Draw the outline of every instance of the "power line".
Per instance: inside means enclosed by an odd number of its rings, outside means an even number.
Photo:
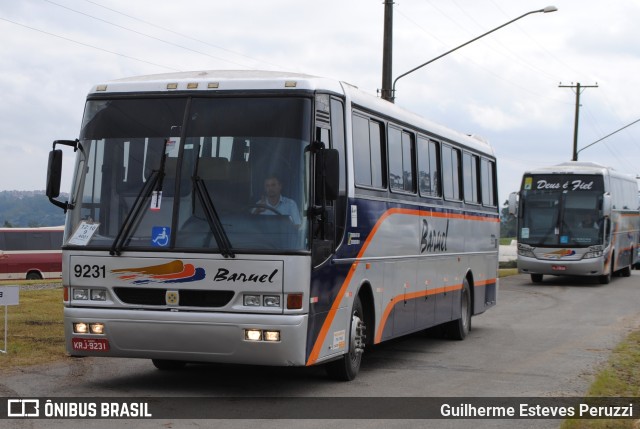
[[[115,9],[103,5],[91,0],[85,0],[86,2],[134,20],[161,30],[196,42],[240,56],[255,61],[271,65],[279,68],[283,68],[282,66],[271,62],[249,56],[203,40],[169,29],[165,26],[159,25],[149,21],[145,20],[139,18]]]
[[[79,11],[57,3],[51,0],[42,0],[51,4],[70,11],[93,19],[113,26],[148,38],[176,47],[190,51],[199,54],[204,55],[217,60],[226,62],[246,68],[250,68],[249,66],[215,56],[184,46],[135,30],[120,25],[92,15]]]
[[[182,71],[182,70],[144,60],[124,54],[118,52],[112,51],[92,45],[82,42],[63,36],[58,35],[50,32],[33,27],[20,23],[1,17],[0,16],[0,20],[34,31],[38,32],[67,41],[83,46],[98,50],[125,58],[140,62],[159,67],[174,71]]]

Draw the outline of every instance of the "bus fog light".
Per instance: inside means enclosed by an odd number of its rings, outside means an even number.
[[[280,296],[274,295],[276,296],[271,295],[267,295],[265,296],[264,297],[264,306],[267,307],[280,307]]]
[[[244,306],[260,306],[261,304],[259,295],[244,295],[243,300]]]
[[[92,302],[93,301],[106,301],[106,290],[102,289],[92,289],[90,294]]]
[[[262,339],[262,331],[257,329],[245,329],[245,340],[252,341],[261,341]]]
[[[89,293],[88,289],[78,289],[74,288],[73,291],[73,300],[88,300],[89,298]]]
[[[91,334],[103,335],[104,333],[104,324],[102,323],[93,323],[89,324],[89,327]]]
[[[280,331],[273,331],[267,330],[265,331],[264,332],[264,340],[266,341],[275,342],[279,342],[280,340]]]
[[[73,332],[77,334],[87,334],[89,331],[89,327],[87,323],[81,322],[75,322],[77,323],[73,323]]]

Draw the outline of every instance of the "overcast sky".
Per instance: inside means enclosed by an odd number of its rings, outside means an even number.
[[[203,0],[24,0],[0,2],[0,119],[3,131],[0,135],[0,190],[44,190],[47,158],[53,140],[77,138],[85,97],[93,84],[127,76],[202,69],[261,69],[300,72],[343,80],[374,94],[381,84],[384,0],[235,0],[231,1]],[[397,81],[396,104],[464,133],[481,135],[494,146],[498,159],[500,202],[518,188],[523,170],[571,160],[574,129],[575,90],[558,85],[599,85],[581,93],[579,149],[640,118],[640,1],[548,0],[397,0],[394,9],[394,77],[528,11],[555,5],[558,12],[532,14]],[[579,160],[599,162],[634,175],[640,174],[640,122],[579,153]],[[65,190],[69,189],[72,151],[65,151]]]

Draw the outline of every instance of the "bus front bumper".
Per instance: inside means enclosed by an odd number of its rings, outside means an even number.
[[[517,260],[517,265],[519,273],[568,276],[598,276],[604,274],[603,263],[601,258],[594,258],[578,260],[544,260],[518,255]]]
[[[191,362],[207,362],[286,366],[304,366],[308,315],[287,315],[232,313],[209,313],[108,309],[64,307],[64,322],[67,352],[73,356],[95,356],[141,358],[176,360]],[[247,330],[279,331],[279,341],[247,340],[245,335]],[[104,335],[74,333],[74,323],[104,324]]]

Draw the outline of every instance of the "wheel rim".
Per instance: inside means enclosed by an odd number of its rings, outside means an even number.
[[[464,332],[468,331],[470,315],[469,295],[469,291],[466,286],[463,291],[461,303],[462,319],[462,323]]]
[[[358,313],[353,313],[352,320],[350,336],[351,340],[349,346],[349,354],[352,364],[357,364],[361,358],[362,354],[364,350],[364,324]]]

